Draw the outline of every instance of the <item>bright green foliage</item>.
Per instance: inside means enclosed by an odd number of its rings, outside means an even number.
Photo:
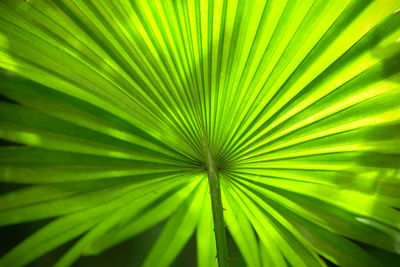
[[[53,218],[51,222],[19,244],[0,259],[0,266],[23,266],[67,242],[79,238],[54,266],[69,266],[82,255],[95,255],[164,221],[165,226],[145,261],[144,266],[169,266],[193,234],[197,239],[198,267],[229,266],[225,234],[230,233],[248,266],[307,267],[326,265],[320,255],[341,266],[382,266],[378,259],[358,245],[364,243],[400,255],[400,2],[396,0],[114,0],[0,0],[0,94],[13,101],[0,102],[0,138],[22,145],[0,147],[0,182],[23,184],[27,186],[0,196],[0,226]]]

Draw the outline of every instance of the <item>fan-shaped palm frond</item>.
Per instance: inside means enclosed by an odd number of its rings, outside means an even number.
[[[53,220],[5,254],[0,261],[0,266],[23,266],[67,242],[77,240],[54,266],[69,266],[82,255],[95,255],[166,220],[166,224],[143,264],[150,267],[170,265],[195,232],[199,267],[228,266],[228,253],[225,234],[228,230],[248,266],[326,266],[320,255],[341,266],[382,266],[378,258],[361,248],[363,243],[400,255],[400,2],[396,0],[302,0],[139,0],[59,0],[0,0],[0,94],[10,100],[0,102],[0,138],[16,144],[0,147],[0,182],[26,185],[22,188],[0,195],[0,226],[53,218]]]

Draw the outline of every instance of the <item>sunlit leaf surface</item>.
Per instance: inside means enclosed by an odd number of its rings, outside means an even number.
[[[326,266],[327,260],[341,266],[383,266],[382,259],[366,250],[366,246],[378,248],[391,254],[400,254],[400,4],[397,0],[228,0],[56,0],[0,0],[0,93],[5,100],[0,102],[0,138],[13,144],[0,147],[0,182],[25,185],[0,196],[0,227],[45,219],[53,219],[0,258],[0,265],[6,267],[23,266],[73,239],[70,248],[54,264],[58,267],[71,265],[81,256],[96,255],[163,222],[164,227],[144,262],[136,264],[150,267],[170,265],[193,235],[196,239],[198,267],[227,266],[231,243],[226,244],[225,235],[230,234],[248,267],[289,266],[299,267]]]

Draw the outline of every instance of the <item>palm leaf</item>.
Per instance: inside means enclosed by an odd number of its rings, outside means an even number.
[[[0,266],[24,266],[66,243],[73,244],[54,265],[70,266],[82,255],[96,255],[165,221],[165,226],[144,262],[143,266],[169,266],[192,236],[196,237],[198,266],[229,266],[230,234],[247,266],[327,266],[327,260],[341,266],[383,266],[386,260],[364,248],[375,247],[393,254],[400,254],[400,42],[400,4],[397,0],[217,1],[210,0],[76,1],[27,0],[23,1],[2,0],[0,4],[0,93],[6,100],[0,101],[0,138],[12,144],[0,147],[0,183],[21,184],[21,188],[0,195],[0,225],[4,226],[46,219],[52,220],[1,257]]]

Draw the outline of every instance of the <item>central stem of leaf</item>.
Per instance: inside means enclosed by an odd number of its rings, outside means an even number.
[[[208,176],[211,198],[212,208],[213,214],[214,228],[216,240],[217,254],[218,263],[220,267],[225,267],[228,265],[227,262],[228,257],[227,254],[227,248],[225,232],[225,227],[223,215],[223,210],[221,197],[220,184],[217,169],[208,145],[207,146],[207,166]]]

